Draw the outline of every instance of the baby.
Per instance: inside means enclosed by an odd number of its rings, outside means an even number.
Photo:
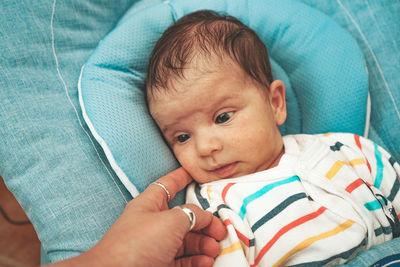
[[[187,201],[210,211],[223,220],[228,230],[228,235],[221,243],[222,251],[215,261],[215,266],[232,266],[327,265],[344,263],[356,255],[359,251],[399,236],[400,228],[399,218],[400,204],[399,184],[400,166],[388,153],[371,141],[352,134],[336,133],[321,135],[290,135],[282,137],[278,128],[286,119],[285,87],[281,80],[273,80],[266,47],[255,32],[233,17],[220,15],[211,11],[198,11],[182,18],[166,30],[155,46],[150,60],[146,82],[147,99],[150,112],[178,160],[197,183],[190,186],[187,192]]]

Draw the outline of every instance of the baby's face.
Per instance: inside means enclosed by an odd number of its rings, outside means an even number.
[[[280,81],[276,81],[270,86],[278,86],[266,96],[239,67],[230,65],[197,77],[193,80],[187,79],[175,83],[174,88],[163,92],[157,92],[151,100],[149,105],[150,111],[180,163],[198,183],[204,183],[221,179],[237,177],[267,169],[277,165],[283,152],[283,145],[282,138],[277,126],[283,123],[286,118],[286,111],[284,87]]]

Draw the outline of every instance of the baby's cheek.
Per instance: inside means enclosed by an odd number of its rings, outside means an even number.
[[[243,127],[238,131],[232,134],[231,133],[230,139],[233,146],[238,146],[238,147],[251,145],[254,141],[256,139],[260,136],[261,132],[260,134],[261,131],[257,131],[246,129],[246,127]]]
[[[182,167],[183,167],[187,170],[189,166],[188,161],[187,163],[188,158],[187,156],[186,158],[184,154],[176,154],[175,152],[175,155]]]
[[[225,141],[230,140],[233,144],[237,143],[237,144],[241,143],[246,142],[251,135],[248,130],[248,127],[246,127],[246,124],[240,123],[242,124],[238,124],[236,127],[228,129],[228,130],[223,133],[223,138]]]
[[[192,176],[195,171],[196,167],[195,161],[193,155],[190,155],[190,153],[180,152],[182,153],[175,154],[179,162],[184,169]]]
[[[242,141],[242,144],[247,147],[247,149],[252,151],[254,153],[259,153],[268,149],[271,147],[273,140],[271,140],[271,134],[267,131],[261,128],[257,129],[252,129],[252,131],[248,131],[244,136],[245,141]]]
[[[239,135],[235,134],[237,135],[232,135],[230,139],[231,139],[232,146],[233,145],[240,145],[242,142],[243,138],[244,137]]]

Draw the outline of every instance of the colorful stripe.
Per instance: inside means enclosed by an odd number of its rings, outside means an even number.
[[[354,135],[355,142],[358,148],[362,151],[362,146],[360,140],[360,136],[358,135]]]
[[[361,165],[365,164],[365,162],[363,158],[357,158],[352,160],[348,163],[353,167],[357,165]]]
[[[375,201],[368,202],[363,205],[370,211],[372,211],[377,210],[382,208],[382,204],[377,200],[373,200]]]
[[[306,239],[300,243],[286,254],[272,266],[279,266],[283,264],[285,262],[294,254],[308,247],[314,243],[320,240],[325,239],[329,237],[334,236],[344,231],[350,227],[354,224],[354,222],[350,220],[348,220],[343,223],[339,225],[331,230],[321,234]]]
[[[228,183],[224,188],[222,191],[222,198],[224,203],[226,203],[226,196],[229,189],[234,185],[236,184],[234,183]]]
[[[260,251],[255,260],[254,266],[258,265],[260,261],[261,261],[263,257],[268,251],[276,242],[279,238],[292,229],[313,219],[314,219],[322,214],[327,208],[326,208],[322,206],[316,211],[299,218],[293,221],[279,230],[274,236]]]
[[[395,180],[394,184],[392,188],[389,197],[388,195],[388,200],[392,202],[393,202],[393,201],[397,194],[400,190],[400,183],[398,179],[396,179],[397,178],[399,177],[396,177]]]
[[[383,227],[380,227],[374,230],[374,233],[376,237],[377,237],[382,234],[388,235],[392,233],[392,228],[389,226],[385,227],[381,226]]]
[[[248,247],[249,248],[250,246],[254,246],[255,242],[254,239],[251,239],[251,240],[245,236],[245,235],[240,232],[235,228],[236,233],[240,241],[242,241],[244,245]]]
[[[209,200],[212,201],[211,192],[211,185],[208,185],[206,191],[207,191],[207,195]]]
[[[383,168],[382,157],[382,153],[380,152],[376,143],[374,143],[375,153],[376,162],[377,166],[376,174],[374,186],[379,189],[380,188],[383,177]]]
[[[343,161],[336,161],[330,169],[326,174],[325,177],[329,179],[332,179],[339,171],[343,166],[348,164],[347,162]]]
[[[319,261],[308,262],[294,265],[291,265],[291,267],[300,267],[319,266],[325,266],[337,259],[348,259],[353,256],[355,252],[361,249],[366,246],[367,242],[367,240],[365,237],[360,244],[351,249],[341,253],[333,256],[327,259]]]
[[[350,193],[356,189],[360,186],[364,184],[364,181],[360,178],[358,178],[358,179],[351,183],[351,184],[347,186],[345,190],[349,193]]]
[[[349,165],[353,167],[357,165],[365,164],[365,163],[364,159],[360,158],[358,158],[351,160],[349,163],[345,161],[336,161],[325,175],[326,178],[331,179],[337,174],[344,165]]]
[[[213,214],[213,215],[217,217],[218,218],[220,218],[219,213],[220,210],[223,209],[230,209],[231,211],[231,208],[225,204],[220,204],[217,208],[216,212],[215,210]]]
[[[263,187],[263,188],[250,195],[243,200],[243,203],[240,209],[239,215],[243,220],[247,211],[247,207],[250,203],[264,195],[271,190],[282,185],[297,181],[301,181],[300,180],[298,176],[294,176],[286,179],[275,182]]]
[[[201,206],[204,210],[207,210],[210,206],[210,205],[207,199],[203,198],[200,192],[200,188],[199,184],[196,184],[195,187],[195,194],[198,201]]]
[[[217,211],[218,212],[222,209],[227,209],[231,210],[231,209],[228,205],[224,204],[220,204],[219,206],[218,204]]]
[[[360,140],[360,136],[358,135],[354,135],[355,142],[357,146],[358,146],[361,151],[363,150],[362,147]],[[370,173],[372,172],[371,167],[369,163],[368,159],[366,159],[366,163]]]
[[[273,218],[293,203],[301,199],[306,198],[308,196],[304,193],[299,193],[289,197],[282,202],[269,212],[257,221],[251,228],[253,232],[254,232],[268,221]]]
[[[240,242],[238,242],[240,241],[236,242],[230,246],[226,248],[224,248],[222,249],[220,254],[218,255],[220,256],[225,255],[239,250],[243,250],[242,249]]]
[[[237,235],[240,241],[242,241],[243,244],[249,248],[250,246],[254,246],[255,245],[255,241],[253,237],[253,239],[250,239],[246,236],[237,230],[229,219],[225,219],[227,220],[224,220],[224,224],[228,227],[230,224],[234,228]]]

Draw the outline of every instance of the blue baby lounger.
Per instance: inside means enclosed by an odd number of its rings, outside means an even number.
[[[238,17],[243,22],[255,30],[268,47],[275,78],[283,80],[287,89],[288,120],[280,129],[283,134],[300,133],[351,132],[363,135],[365,130],[367,109],[368,79],[363,55],[355,40],[341,27],[334,21],[322,13],[299,2],[290,0],[278,1],[253,0],[247,1],[210,0],[194,2],[188,1],[176,1],[162,2],[137,11],[127,17],[103,40],[82,69],[79,85],[80,91],[80,101],[85,119],[92,133],[101,145],[118,176],[133,196],[144,190],[150,182],[178,167],[177,163],[164,141],[150,116],[146,106],[144,84],[148,60],[153,46],[166,28],[182,16],[190,12],[201,9],[210,9]]]

